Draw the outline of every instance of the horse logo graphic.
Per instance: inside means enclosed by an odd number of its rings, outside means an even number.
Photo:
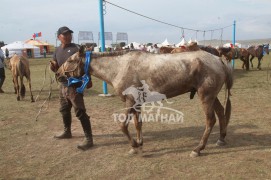
[[[141,80],[142,86],[140,87],[131,86],[122,92],[123,95],[132,95],[134,99],[135,103],[132,108],[133,108],[137,111],[140,111],[140,107],[144,108],[142,110],[147,112],[148,113],[152,112],[154,108],[157,108],[157,113],[160,113],[160,109],[163,107],[163,103],[160,101],[164,100],[168,103],[170,104],[172,102],[168,102],[166,97],[165,95],[158,92],[152,91],[152,93],[149,89],[149,87],[146,83],[145,80]],[[150,107],[150,109],[146,110],[146,107]],[[152,104],[150,105],[145,105],[147,104]],[[156,102],[157,104],[157,105],[155,104]]]

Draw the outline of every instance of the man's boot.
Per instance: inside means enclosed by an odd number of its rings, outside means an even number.
[[[63,122],[64,126],[64,131],[59,135],[55,135],[54,138],[59,139],[67,139],[72,138],[71,129],[71,114],[70,112],[68,113],[62,113]]]
[[[93,146],[93,142],[92,133],[90,121],[88,116],[86,115],[85,117],[80,119],[82,127],[83,127],[83,132],[84,130],[85,137],[82,143],[77,146],[77,148],[82,150],[86,150],[92,147]]]

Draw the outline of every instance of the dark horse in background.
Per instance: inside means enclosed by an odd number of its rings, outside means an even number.
[[[198,45],[199,48],[204,51],[209,52],[209,53],[219,57],[221,57],[218,51],[215,47],[210,46]]]
[[[17,95],[17,101],[18,101],[22,100],[25,96],[26,89],[25,88],[23,81],[23,77],[25,76],[28,82],[29,87],[31,96],[31,102],[35,102],[34,101],[31,88],[31,80],[30,75],[29,60],[22,56],[19,56],[15,54],[15,56],[14,54],[10,60],[9,58],[8,66],[12,73],[13,80],[15,92]],[[20,80],[20,81],[18,80],[19,78]]]
[[[257,67],[260,71],[261,69],[261,61],[264,55],[265,54],[269,54],[269,44],[262,44],[264,45],[252,46],[251,46],[247,49],[249,53],[251,56],[250,60],[251,66],[251,68],[253,68],[253,64],[252,61],[254,58],[255,57],[259,58],[258,59],[258,65]]]
[[[219,56],[223,56],[222,55],[228,60],[226,61],[231,61],[233,59],[239,59],[244,62],[243,63],[242,67],[244,70],[244,65],[246,68],[246,70],[249,70],[249,53],[247,49],[243,48],[233,47],[235,48],[229,47],[220,47],[218,48]]]

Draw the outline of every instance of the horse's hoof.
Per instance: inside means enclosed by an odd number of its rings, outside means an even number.
[[[133,156],[137,154],[138,154],[138,152],[136,148],[134,148],[130,149],[130,151],[128,152],[128,156]]]
[[[190,154],[190,157],[194,158],[195,157],[199,157],[200,155],[201,154],[194,151],[193,150]]]
[[[216,143],[217,146],[225,146],[226,144],[226,142],[219,139],[218,139]]]
[[[137,147],[139,148],[132,148],[128,153],[128,155],[132,156],[133,155],[139,154],[143,154],[143,150],[142,147]]]

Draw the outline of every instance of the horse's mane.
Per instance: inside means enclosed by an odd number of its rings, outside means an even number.
[[[223,53],[227,53],[231,51],[231,47],[219,47],[219,48]]]
[[[92,53],[92,57],[96,57],[94,58],[98,57],[102,57],[115,56],[123,55],[128,53],[132,51],[135,51],[133,50],[120,50],[122,51],[107,52],[94,52]]]

